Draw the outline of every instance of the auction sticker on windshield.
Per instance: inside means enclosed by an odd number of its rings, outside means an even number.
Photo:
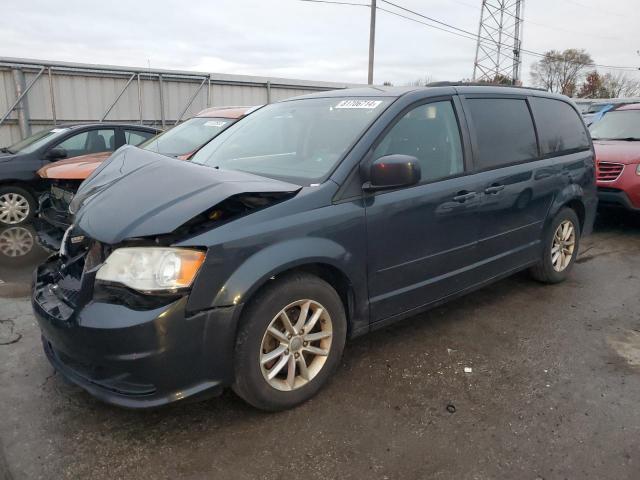
[[[380,105],[383,101],[375,100],[343,100],[337,104],[335,108],[352,109],[374,109]]]
[[[204,123],[204,126],[220,128],[227,124],[227,122],[223,121],[208,121]]]

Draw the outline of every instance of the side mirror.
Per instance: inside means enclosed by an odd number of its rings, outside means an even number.
[[[67,153],[66,149],[65,149],[61,147],[54,147],[48,151],[46,155],[46,159],[51,161],[66,158],[68,154]]]
[[[373,191],[400,188],[415,185],[420,182],[421,174],[421,170],[417,158],[413,156],[397,154],[393,154],[378,158],[371,164],[369,178],[371,179],[362,186],[365,191]]]

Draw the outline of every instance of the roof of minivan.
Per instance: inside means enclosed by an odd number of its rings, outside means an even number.
[[[412,92],[421,91],[433,93],[435,95],[443,95],[457,93],[468,94],[481,93],[521,94],[567,99],[569,98],[562,95],[548,92],[538,89],[513,86],[489,85],[473,85],[442,82],[441,84],[423,87],[410,86],[404,87],[396,87],[376,86],[318,92],[292,98],[284,101],[306,98],[356,97],[385,97],[396,98]]]

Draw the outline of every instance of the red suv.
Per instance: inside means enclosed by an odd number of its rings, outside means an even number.
[[[622,207],[629,210],[640,211],[640,103],[621,106],[609,112],[598,122],[592,125],[590,129],[596,153],[598,194],[601,206],[609,206]]]

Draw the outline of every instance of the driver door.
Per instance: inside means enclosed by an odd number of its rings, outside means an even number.
[[[421,168],[421,180],[418,185],[391,191],[376,192],[366,199],[366,212],[368,252],[368,279],[371,322],[384,320],[424,306],[473,285],[475,276],[470,268],[477,260],[476,245],[479,227],[477,217],[480,185],[473,175],[468,175],[458,114],[452,98],[415,106],[399,116],[395,123],[382,137],[373,151],[372,160],[391,154],[402,154],[416,157]]]

